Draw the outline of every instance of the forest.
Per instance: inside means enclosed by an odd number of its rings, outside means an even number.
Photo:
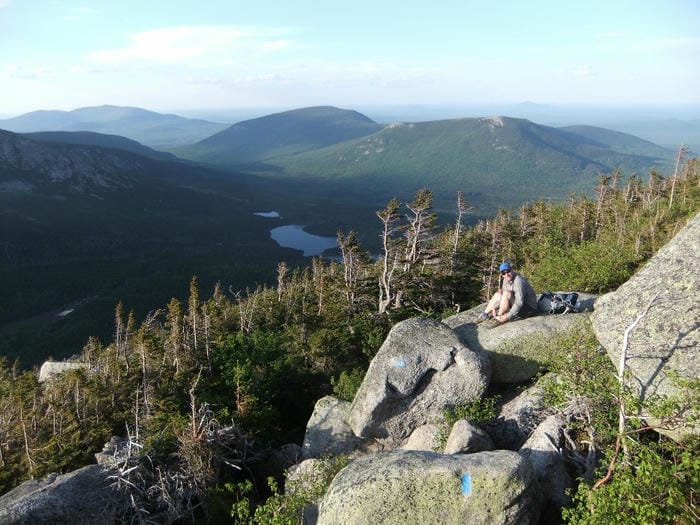
[[[375,215],[381,250],[376,258],[362,246],[355,232],[338,232],[340,260],[313,259],[305,268],[278,262],[276,284],[241,290],[201,290],[197,276],[191,277],[188,299],[155,306],[144,318],[138,320],[127,304],[116,304],[112,340],[88,339],[76,361],[83,366],[40,384],[35,370],[24,370],[19,361],[0,360],[0,495],[26,480],[87,465],[113,435],[138,445],[124,488],[133,504],[124,511],[123,521],[149,522],[298,523],[303,500],[319,494],[284,495],[279,479],[267,486],[255,468],[266,451],[290,442],[300,443],[315,401],[328,393],[351,401],[368,365],[394,323],[418,315],[440,319],[483,302],[496,288],[499,262],[509,260],[529,279],[536,291],[566,289],[601,294],[617,289],[700,210],[700,175],[698,159],[679,158],[674,175],[665,177],[653,172],[645,179],[617,171],[602,176],[591,195],[573,195],[564,203],[537,202],[506,210],[468,227],[469,204],[461,193],[456,194],[454,223],[439,225],[433,212],[433,191],[421,188],[410,202],[391,201]],[[597,495],[596,506],[622,516],[635,505],[658,523],[696,523],[700,443],[672,443],[652,432],[640,439],[633,466]],[[600,367],[594,391],[576,391],[593,383],[577,382],[566,395],[603,396],[597,421],[605,428],[615,401],[602,380],[613,366],[590,360],[590,367]],[[583,483],[564,519],[571,523],[596,523],[590,484]],[[658,483],[642,490],[633,473],[641,464]],[[601,430],[600,451],[612,450],[615,439]],[[673,487],[675,500],[666,503],[655,493]]]

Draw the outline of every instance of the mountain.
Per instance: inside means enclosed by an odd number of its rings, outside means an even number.
[[[120,151],[65,144],[36,142],[17,134],[0,130],[0,190],[43,193],[52,195],[85,194],[132,187],[134,180],[130,173],[145,169],[139,157],[127,156]]]
[[[249,163],[312,150],[372,134],[380,130],[382,126],[356,111],[340,109],[328,106],[322,106],[291,110],[237,123],[226,129],[193,145],[175,150],[176,154],[189,159],[220,164],[232,164]]]
[[[84,345],[89,335],[108,337],[113,327],[114,306],[121,301],[141,319],[154,305],[167,304],[171,297],[187,299],[187,283],[196,274],[202,290],[209,294],[216,282],[237,291],[272,279],[277,262],[284,260],[293,265],[301,263],[301,253],[279,247],[270,237],[271,220],[254,215],[255,211],[270,209],[266,200],[274,198],[277,184],[232,172],[222,172],[181,162],[163,161],[112,148],[71,144],[39,142],[17,134],[0,130],[0,272],[3,282],[0,292],[0,354],[30,364],[49,355],[59,358],[73,354]],[[285,191],[278,201],[295,200]]]
[[[480,209],[514,206],[536,199],[563,199],[573,192],[590,192],[595,185],[599,175],[621,167],[625,175],[635,172],[645,176],[650,168],[667,166],[673,154],[649,143],[646,151],[642,140],[627,139],[637,154],[620,152],[622,138],[614,133],[615,145],[611,146],[578,133],[536,124],[527,120],[504,117],[455,119],[429,122],[392,124],[372,135],[303,153],[265,160],[277,175],[309,180],[331,180],[343,183],[349,191],[356,191],[368,199],[393,193],[401,199],[406,199],[422,186],[433,189],[437,201],[453,206],[455,192],[460,190]],[[598,139],[606,138],[599,132]]]
[[[687,120],[658,118],[651,120],[628,120],[617,122],[605,123],[604,127],[643,137],[667,148],[677,151],[681,143],[689,147],[695,155],[700,154],[700,119],[691,119]]]
[[[116,135],[111,135],[93,132],[74,132],[49,131],[45,132],[23,133],[25,137],[38,142],[58,143],[91,146],[96,146],[121,150],[126,151],[154,159],[165,160],[177,160],[176,156],[172,154],[155,150],[130,139]]]
[[[9,119],[0,120],[0,128],[19,133],[43,131],[87,131],[124,136],[156,149],[168,149],[195,142],[225,129],[229,125],[197,119],[189,119],[170,114],[162,114],[138,108],[103,105],[105,106],[80,108],[70,111],[35,111]]]
[[[665,158],[675,153],[651,142],[629,134],[594,126],[582,125],[576,126],[567,126],[559,128],[560,129],[599,143],[601,147],[606,147],[617,152],[631,155],[652,156],[660,158]]]

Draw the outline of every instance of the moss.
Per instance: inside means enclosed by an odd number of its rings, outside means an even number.
[[[502,451],[464,456],[448,456],[423,452],[394,452],[386,456],[364,461],[362,465],[349,466],[351,472],[339,473],[324,501],[319,518],[319,525],[334,523],[363,523],[371,516],[371,523],[393,524],[416,523],[439,523],[450,524],[473,523],[519,523],[520,513],[529,512],[525,507],[530,476],[517,454]],[[469,474],[471,481],[471,493],[463,494],[462,476]]]

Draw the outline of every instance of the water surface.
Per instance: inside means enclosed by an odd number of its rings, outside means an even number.
[[[271,237],[278,245],[303,251],[304,256],[311,256],[320,255],[327,249],[338,247],[337,241],[335,237],[325,237],[307,233],[303,229],[304,225],[287,225],[274,228],[270,232]]]

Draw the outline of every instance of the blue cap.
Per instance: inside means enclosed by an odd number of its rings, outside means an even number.
[[[511,266],[508,262],[504,262],[500,265],[499,269],[499,273],[500,272],[507,270],[511,270]]]

